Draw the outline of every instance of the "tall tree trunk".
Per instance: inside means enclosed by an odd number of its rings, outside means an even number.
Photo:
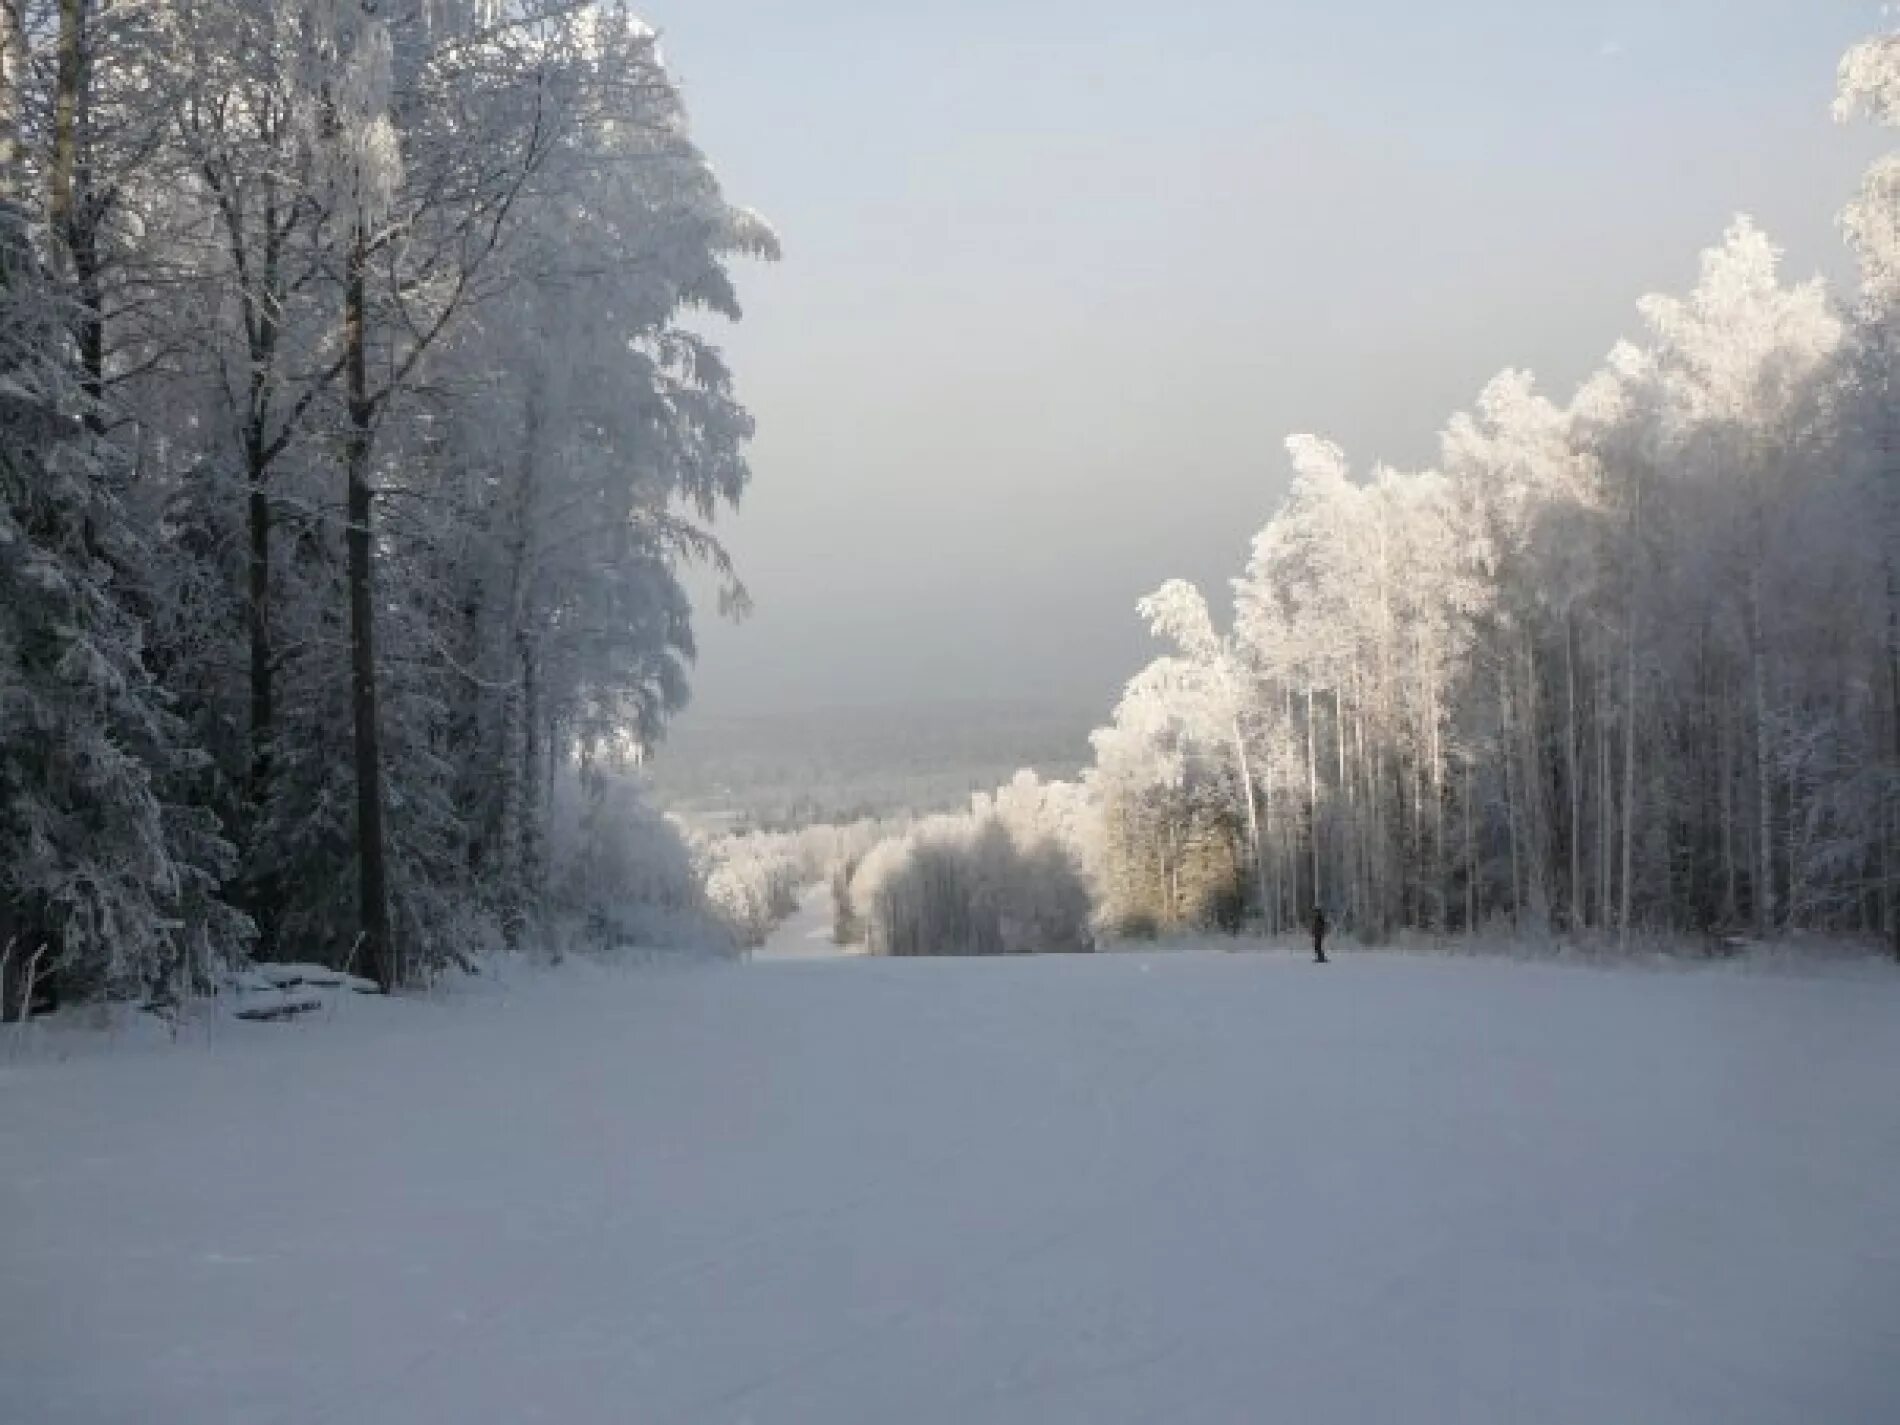
[[[1637,620],[1642,598],[1642,568],[1638,546],[1640,528],[1642,487],[1639,467],[1633,484],[1627,534],[1629,601],[1625,631],[1624,722],[1621,871],[1622,879],[1618,942],[1627,947],[1633,908],[1633,856],[1636,809],[1636,648]]]
[[[52,145],[48,170],[48,215],[58,273],[69,286],[75,311],[73,333],[80,360],[82,384],[88,398],[85,423],[96,432],[105,428],[102,409],[104,353],[103,300],[96,214],[82,153],[92,78],[88,30],[93,0],[59,0]]]
[[[13,223],[20,215],[12,211],[21,199],[20,181],[22,93],[27,63],[19,0],[0,0],[0,222]],[[11,248],[12,234],[0,230],[0,289],[11,283],[9,266],[15,256]]]
[[[502,930],[510,949],[519,949],[538,898],[541,880],[540,716],[537,657],[530,635],[519,627],[515,633],[511,659],[514,669],[505,717],[508,732],[500,772],[504,778],[503,819],[505,870],[501,909]]]
[[[1464,755],[1463,798],[1463,827],[1465,868],[1466,936],[1476,936],[1478,927],[1478,886],[1479,870],[1477,861],[1472,792],[1473,771],[1471,758],[1468,752]]]
[[[253,829],[263,825],[272,790],[275,725],[275,664],[270,603],[272,519],[267,477],[272,459],[270,430],[282,301],[279,239],[275,202],[267,200],[263,210],[264,248],[260,290],[245,292],[247,352],[251,367],[247,384],[247,410],[243,438],[247,475],[247,618],[249,641],[249,768],[247,797]],[[273,872],[252,877],[249,909],[258,930],[257,956],[272,959],[277,952],[281,889]],[[244,241],[241,217],[232,206],[231,242],[241,248]]]
[[[80,105],[84,66],[86,8],[90,0],[59,0],[51,154],[47,172],[49,225],[59,244],[65,243],[73,227]]]
[[[351,616],[352,687],[361,950],[374,978],[386,992],[401,982],[404,972],[391,933],[387,878],[382,759],[374,630],[372,491],[369,483],[375,409],[368,389],[365,296],[368,254],[365,233],[359,219],[352,235],[345,285],[344,333],[348,415],[346,439],[348,580]]]
[[[1295,775],[1284,788],[1285,811],[1282,817],[1281,844],[1275,858],[1276,894],[1276,929],[1297,925],[1299,919],[1300,893],[1301,851],[1298,844],[1297,779]],[[1282,684],[1282,709],[1288,738],[1292,739],[1296,725],[1294,700],[1290,684]]]
[[[1446,856],[1444,842],[1445,797],[1443,752],[1436,680],[1435,676],[1428,678],[1429,689],[1428,706],[1431,763],[1430,788],[1432,807],[1432,848],[1430,864],[1430,874],[1435,893],[1437,928],[1442,935],[1448,927],[1448,897],[1446,885]]]
[[[21,93],[27,59],[17,0],[0,0],[0,296],[7,293],[32,260],[21,201],[20,152]],[[0,1024],[26,1017],[24,964],[27,956],[22,918],[6,897],[0,895]]]
[[[1595,718],[1597,738],[1597,785],[1596,808],[1597,830],[1596,863],[1597,894],[1596,898],[1597,924],[1600,930],[1607,930],[1612,922],[1612,877],[1615,805],[1611,743],[1610,697],[1611,675],[1608,652],[1600,636],[1592,641],[1596,650],[1596,677]]]
[[[1268,886],[1260,821],[1255,802],[1250,763],[1240,720],[1236,713],[1231,722],[1231,730],[1247,817],[1247,829],[1262,917],[1267,918]]]
[[[1629,938],[1633,896],[1633,850],[1636,809],[1635,786],[1636,742],[1636,670],[1634,618],[1633,614],[1626,634],[1622,811],[1621,876],[1621,905],[1618,919],[1619,941],[1626,946]]]
[[[1363,707],[1356,700],[1353,728],[1353,781],[1362,788],[1358,798],[1357,831],[1355,836],[1357,880],[1360,887],[1358,898],[1361,909],[1361,924],[1377,930],[1382,919],[1377,870],[1379,788],[1376,777],[1368,774],[1368,760],[1365,740]]]
[[[1531,629],[1527,621],[1523,634],[1524,695],[1518,720],[1519,744],[1523,761],[1522,798],[1524,804],[1526,847],[1526,887],[1532,914],[1541,929],[1549,926],[1552,912],[1549,820],[1542,755],[1539,745],[1540,716],[1536,656]]]
[[[1564,624],[1566,694],[1568,723],[1566,733],[1566,771],[1569,795],[1569,902],[1568,913],[1572,932],[1583,930],[1586,923],[1582,854],[1583,833],[1582,784],[1575,661],[1575,627],[1567,609]]]
[[[1348,777],[1346,753],[1346,727],[1343,714],[1343,687],[1335,685],[1333,698],[1336,777],[1334,796],[1335,810],[1334,821],[1339,833],[1335,839],[1334,886],[1343,890],[1348,907],[1355,911],[1360,885],[1355,859],[1358,846],[1357,807]]]
[[[1282,928],[1286,880],[1285,876],[1284,837],[1275,803],[1276,792],[1269,786],[1264,793],[1262,834],[1266,845],[1268,888],[1268,900],[1263,923],[1264,932],[1270,936],[1277,936]]]
[[[1803,817],[1801,776],[1792,768],[1785,779],[1784,844],[1785,848],[1787,893],[1783,907],[1783,923],[1791,930],[1801,927],[1800,915],[1807,902],[1805,879],[1803,869],[1807,840],[1802,831]]]
[[[538,647],[534,639],[526,633],[521,636],[520,655],[524,717],[523,759],[521,772],[523,815],[520,822],[520,864],[521,887],[527,908],[539,907],[544,881],[544,846],[541,781],[542,757],[542,714]]]
[[[105,328],[101,257],[98,248],[98,231],[90,200],[83,202],[69,239],[73,271],[73,292],[76,303],[74,334],[80,360],[82,389],[87,393],[88,405],[84,417],[87,428],[96,434],[105,431]]]
[[[542,407],[539,380],[531,378],[523,399],[522,446],[510,521],[507,609],[509,688],[504,716],[505,742],[499,773],[503,779],[501,840],[504,849],[505,879],[502,896],[502,923],[509,946],[517,949],[535,897],[531,867],[533,835],[530,824],[539,817],[538,797],[534,794],[538,765],[538,710],[530,613],[535,507],[538,484]]]
[[[1402,913],[1408,923],[1425,925],[1428,914],[1423,886],[1425,858],[1425,758],[1415,750],[1411,763],[1409,818],[1406,847],[1401,859]]]
[[[525,722],[528,715],[525,704],[522,660],[525,648],[517,630],[506,656],[510,672],[502,709],[502,743],[495,773],[501,780],[499,834],[501,871],[497,910],[504,941],[510,950],[519,950],[527,918],[523,853],[525,842],[523,824],[527,815],[522,772],[526,758]]]
[[[1887,599],[1887,649],[1890,731],[1893,743],[1893,762],[1889,777],[1888,800],[1892,807],[1886,859],[1887,919],[1892,951],[1896,961],[1900,961],[1900,552],[1892,542],[1900,539],[1900,519],[1889,519],[1890,535],[1887,553],[1886,585]],[[1900,509],[1900,475],[1889,471],[1889,505]]]
[[[1167,891],[1163,924],[1171,930],[1179,925],[1181,901],[1180,876],[1181,845],[1178,818],[1178,808],[1170,808],[1165,818],[1167,833],[1167,866],[1166,875]]]
[[[249,536],[247,621],[249,637],[249,762],[247,790],[252,851],[266,817],[271,791],[274,726],[274,657],[271,639],[269,607],[271,515],[262,473],[253,462],[247,500]],[[274,872],[264,872],[252,877],[249,909],[258,932],[255,954],[261,959],[274,959],[278,948],[279,889]]]
[[[1507,672],[1501,664],[1498,670],[1499,726],[1499,751],[1504,780],[1510,860],[1512,918],[1514,928],[1521,918],[1523,903],[1520,858],[1520,823],[1513,768],[1516,759],[1514,753],[1514,725],[1512,717]]]
[[[1770,726],[1767,713],[1766,656],[1762,641],[1762,618],[1759,570],[1751,571],[1748,598],[1751,691],[1755,724],[1755,761],[1757,797],[1757,850],[1754,904],[1756,933],[1763,938],[1773,934],[1776,924],[1773,818],[1774,781]]]
[[[1739,913],[1738,878],[1739,874],[1735,850],[1734,822],[1735,810],[1735,741],[1732,717],[1725,706],[1718,715],[1718,721],[1721,834],[1723,867],[1723,883],[1721,921],[1725,929],[1732,929]]]
[[[1312,904],[1315,909],[1323,904],[1323,886],[1320,843],[1320,818],[1318,794],[1316,751],[1315,708],[1313,689],[1309,686],[1306,692],[1306,740],[1309,813],[1309,846],[1311,859],[1312,893]]]
[[[1900,962],[1900,797],[1890,793],[1886,813],[1885,837],[1883,844],[1883,880],[1884,902],[1881,909],[1893,941],[1892,947],[1895,960]]]

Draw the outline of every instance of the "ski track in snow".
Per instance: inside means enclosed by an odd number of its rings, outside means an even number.
[[[655,1422],[683,1425],[1023,1422],[1894,1422],[1900,1399],[1900,974],[1666,973],[1369,956],[1320,970],[1290,956],[1191,953],[971,961],[790,960],[617,972],[580,965],[450,1003],[358,1001],[333,1018],[223,1030],[208,1044],[0,1061],[0,1415],[22,1425]]]

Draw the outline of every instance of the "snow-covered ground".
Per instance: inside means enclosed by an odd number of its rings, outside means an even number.
[[[281,1025],[229,1025],[206,1044],[0,1061],[0,1419],[32,1425],[605,1423],[1322,1422],[1891,1422],[1900,1418],[1900,976],[1874,968],[1825,977],[1544,968],[1498,961],[1356,958],[1320,970],[1287,955],[1129,955],[976,961],[761,962],[614,973],[580,966],[449,1001],[358,1002]]]
[[[755,961],[804,960],[835,957],[856,952],[837,945],[834,939],[834,901],[829,885],[819,884],[807,888],[801,897],[798,909],[776,927],[764,943],[751,953]]]

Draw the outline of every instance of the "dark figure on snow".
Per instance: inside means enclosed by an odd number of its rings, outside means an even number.
[[[1324,951],[1324,939],[1329,926],[1323,909],[1316,905],[1312,917],[1312,931],[1315,962],[1321,964],[1329,963]]]

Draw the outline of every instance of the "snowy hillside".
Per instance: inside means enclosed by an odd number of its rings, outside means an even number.
[[[1790,1422],[1876,1422],[1900,1419],[1900,1212],[1900,978],[1877,964],[1820,978],[1363,957],[1320,970],[1287,956],[1131,955],[1016,960],[759,963],[612,973],[579,967],[454,1001],[362,999],[291,1025],[226,1026],[211,1045],[0,1062],[0,1417],[40,1425],[280,1425],[964,1422]]]

